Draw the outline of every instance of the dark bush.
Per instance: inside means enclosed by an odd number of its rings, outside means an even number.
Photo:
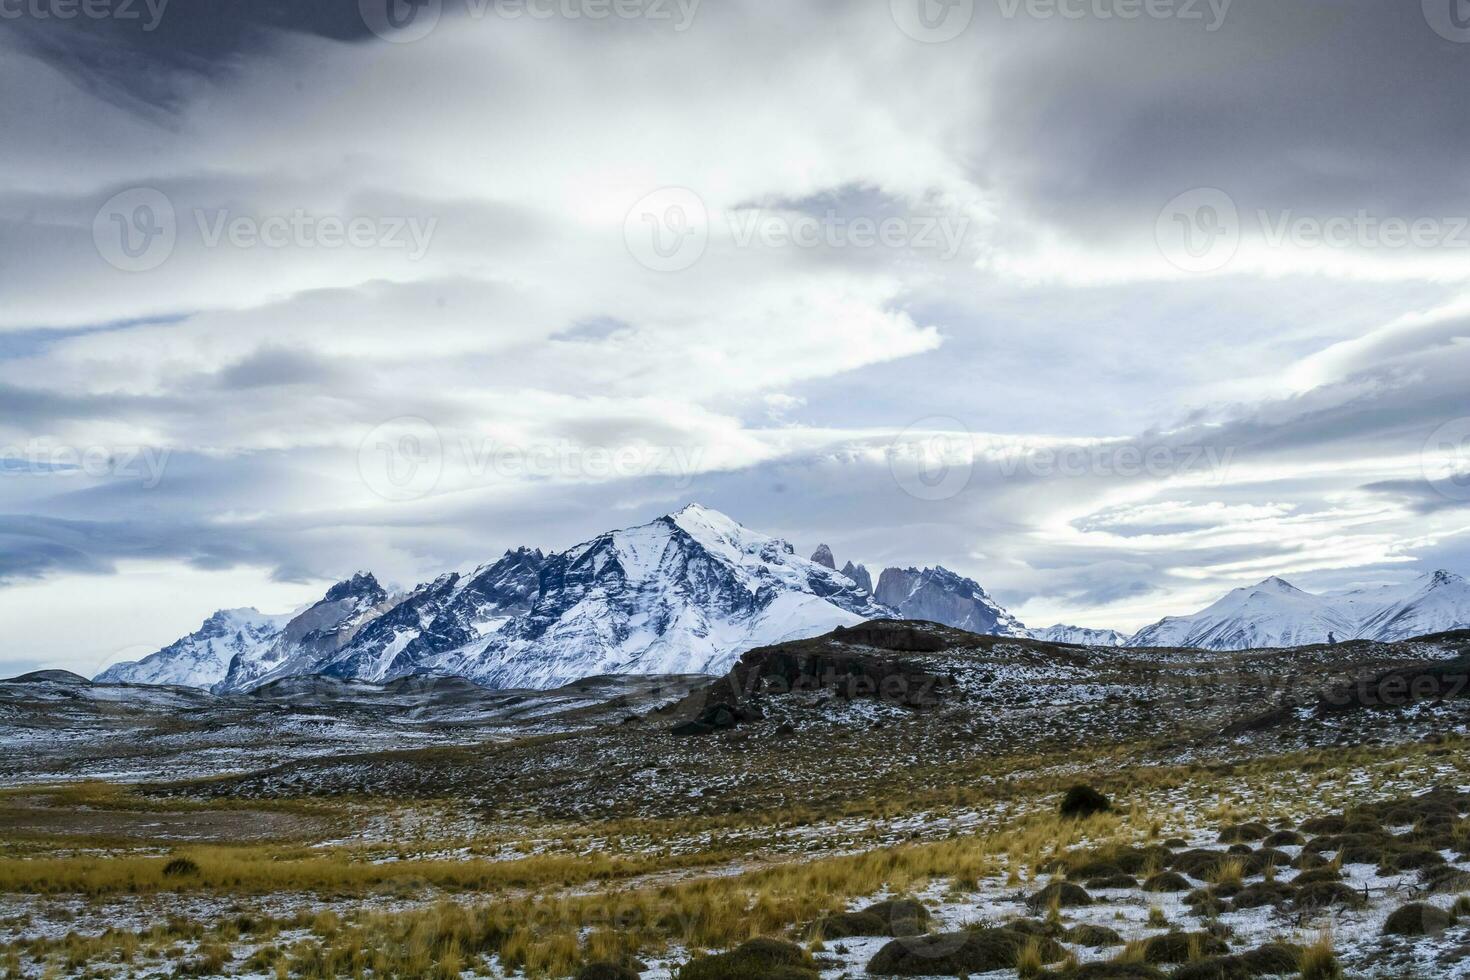
[[[1120,873],[1104,877],[1086,880],[1086,887],[1090,890],[1123,889],[1134,889],[1140,887],[1137,879],[1130,875]]]
[[[1143,890],[1147,892],[1165,893],[1170,892],[1183,892],[1190,891],[1193,886],[1184,876],[1176,872],[1169,871],[1156,874],[1148,878],[1143,885]]]
[[[167,862],[162,869],[162,874],[166,877],[181,877],[198,875],[200,869],[197,863],[188,857],[176,857]]]
[[[575,976],[575,980],[639,980],[640,974],[629,966],[623,964],[608,962],[595,962],[585,965]]]
[[[1343,882],[1334,881],[1308,883],[1298,888],[1296,898],[1296,907],[1305,910],[1312,910],[1333,907],[1340,907],[1354,909],[1365,907],[1366,903],[1362,894]]]
[[[1155,936],[1143,941],[1142,952],[1144,961],[1150,964],[1176,964],[1189,962],[1195,949],[1202,956],[1220,955],[1227,952],[1227,946],[1222,940],[1206,932],[1190,933],[1175,931]]]
[[[1233,908],[1237,910],[1257,908],[1268,906],[1283,906],[1295,896],[1295,888],[1291,885],[1278,882],[1260,882],[1245,887],[1233,897]]]
[[[1085,889],[1074,883],[1062,881],[1053,881],[1027,900],[1029,906],[1037,910],[1049,908],[1055,902],[1062,908],[1078,907],[1091,905],[1093,900]]]
[[[1164,980],[1165,974],[1151,966],[1135,963],[1091,962],[1058,972],[1049,973],[1044,975],[1062,980]]]
[[[1327,882],[1337,882],[1341,880],[1341,874],[1339,870],[1328,865],[1323,866],[1299,873],[1291,882],[1295,886],[1300,887],[1313,884]]]
[[[1458,893],[1470,891],[1470,872],[1448,865],[1441,865],[1424,868],[1419,876],[1431,894]]]
[[[1445,864],[1445,860],[1438,850],[1422,846],[1408,846],[1389,849],[1384,852],[1379,867],[1379,874],[1386,876],[1399,872],[1426,868]]]
[[[1091,787],[1079,784],[1068,789],[1060,805],[1061,816],[1073,818],[1083,818],[1111,811],[1112,807],[1111,801],[1104,795]]]
[[[819,974],[809,955],[797,945],[777,940],[761,938],[750,940],[731,952],[699,957],[683,965],[675,975],[678,980],[818,980]]]
[[[1252,980],[1256,977],[1295,974],[1301,964],[1302,950],[1298,947],[1276,942],[1241,954],[1208,958],[1185,965],[1172,974],[1172,980]]]
[[[855,912],[830,916],[819,920],[813,925],[812,934],[827,939],[839,939],[855,937],[904,937],[923,933],[931,917],[929,911],[920,903],[910,900],[893,900],[874,904]]]
[[[1346,829],[1346,818],[1340,815],[1332,815],[1307,820],[1302,823],[1299,828],[1304,834],[1316,835],[1342,834]]]
[[[1082,946],[1095,949],[1121,945],[1124,941],[1118,932],[1108,927],[1089,924],[1081,924],[1067,931],[1066,936],[1067,941]]]
[[[1456,918],[1453,914],[1434,906],[1422,903],[1410,903],[1393,912],[1388,918],[1383,929],[1385,935],[1414,936],[1437,935],[1455,924]]]
[[[1271,834],[1271,829],[1264,824],[1257,822],[1248,822],[1229,826],[1223,828],[1219,837],[1219,842],[1225,844],[1248,843],[1262,840]]]
[[[1056,962],[1064,957],[1066,951],[1054,940],[1031,936],[1009,929],[1001,928],[937,934],[893,940],[881,948],[867,966],[869,975],[912,976],[954,975],[991,972],[1014,967],[1027,943],[1037,943],[1044,962]]]

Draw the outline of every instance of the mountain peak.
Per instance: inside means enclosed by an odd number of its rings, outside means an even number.
[[[1453,585],[1463,585],[1467,584],[1465,579],[1459,575],[1444,569],[1440,569],[1432,573],[1429,577],[1431,587],[1435,587]]]
[[[836,571],[835,559],[829,546],[824,543],[819,545],[815,552],[811,555],[810,560],[815,563]]]
[[[363,596],[379,596],[378,602],[387,595],[371,572],[358,571],[351,577],[334,585],[325,595],[324,601],[334,602],[349,598]]]
[[[1278,576],[1271,576],[1252,588],[1256,590],[1268,590],[1287,594],[1302,593],[1300,589]]]

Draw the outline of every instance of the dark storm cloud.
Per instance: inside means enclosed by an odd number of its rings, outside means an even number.
[[[1229,192],[1243,210],[1282,209],[1333,214],[1360,207],[1399,216],[1438,216],[1465,212],[1463,197],[1470,180],[1461,162],[1470,152],[1470,120],[1461,97],[1470,74],[1470,45],[1449,42],[1430,29],[1418,2],[1236,0],[1216,32],[1175,20],[998,20],[988,3],[979,3],[974,37],[1004,38],[1007,46],[993,53],[1004,95],[993,102],[994,122],[985,129],[1002,140],[994,156],[980,156],[981,182],[1003,181],[1019,192],[1037,216],[1096,240],[1154,215],[1172,196],[1192,188],[1214,186]]]
[[[124,415],[141,415],[148,412],[187,411],[191,404],[180,398],[115,394],[79,395],[58,393],[41,388],[21,386],[0,382],[0,426],[27,426],[42,428],[58,420],[92,420],[114,418]]]
[[[1470,514],[1470,476],[1457,481],[1449,479],[1396,480],[1372,482],[1363,486],[1363,490],[1404,501],[1417,513],[1428,515],[1446,511],[1464,511]]]
[[[173,110],[190,94],[193,79],[214,79],[228,74],[246,58],[268,45],[276,32],[297,33],[353,42],[370,36],[355,0],[266,0],[257,3],[234,0],[132,0],[111,5],[124,15],[103,17],[26,15],[6,19],[23,48],[106,100],[137,110]],[[38,9],[43,13],[56,5],[40,0],[14,4],[22,13]]]
[[[244,389],[288,385],[323,383],[336,380],[340,372],[338,366],[328,359],[309,351],[267,347],[259,350],[219,372],[219,385],[227,389]]]

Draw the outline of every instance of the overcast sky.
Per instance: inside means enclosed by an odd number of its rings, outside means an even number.
[[[1442,0],[848,0],[797,4],[681,0],[324,0],[268,6],[220,0],[0,0],[0,635],[0,673],[57,665],[88,672],[167,644],[220,606],[291,610],[359,567],[404,586],[524,544],[554,549],[700,501],[754,527],[870,565],[940,563],[976,578],[1026,622],[1134,628],[1276,573],[1314,590],[1402,580],[1441,566],[1470,574],[1470,437],[1470,27]]]

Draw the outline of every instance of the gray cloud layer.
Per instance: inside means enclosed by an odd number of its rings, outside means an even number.
[[[309,593],[358,566],[407,583],[520,543],[553,547],[699,499],[756,526],[869,563],[940,561],[976,576],[1030,619],[1128,627],[1277,572],[1322,588],[1399,577],[1432,565],[1470,570],[1456,422],[1470,416],[1470,307],[1464,296],[1470,120],[1461,107],[1470,49],[1434,31],[1417,4],[1254,0],[1194,6],[1206,19],[1104,17],[1117,3],[1066,4],[1081,17],[1040,16],[1050,6],[982,0],[958,37],[932,45],[905,35],[887,3],[669,5],[693,19],[499,16],[451,2],[431,34],[409,44],[380,40],[350,3],[251,5],[173,1],[151,32],[121,20],[12,19],[0,27],[1,118],[0,164],[10,176],[0,202],[0,614],[7,590],[61,613],[81,599],[82,585],[163,576],[167,603],[198,618],[250,580]],[[1218,188],[1235,211],[1236,249],[1203,271],[1185,271],[1166,241],[1169,202],[1196,188]],[[706,243],[696,261],[662,272],[643,235],[668,233],[667,186],[692,192]],[[112,236],[145,227],[136,188],[159,194],[172,214],[172,248],[150,269],[129,272]],[[1322,243],[1296,221],[1346,220],[1350,238]],[[1426,224],[1428,240],[1395,244],[1383,221]]]

